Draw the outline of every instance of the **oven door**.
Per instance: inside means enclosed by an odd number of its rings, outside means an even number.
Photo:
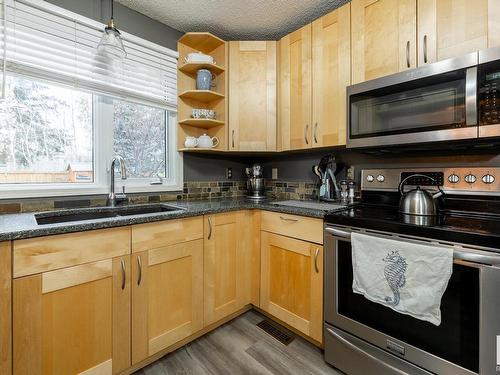
[[[498,316],[500,309],[500,268],[492,264],[500,264],[500,254],[464,247],[454,244],[436,244],[443,246],[453,246],[455,257],[452,276],[441,302],[442,323],[438,326],[397,312],[380,304],[374,303],[352,291],[353,274],[350,235],[353,230],[360,231],[360,229],[336,226],[326,226],[325,231],[325,359],[350,375],[361,374],[360,365],[376,366],[387,365],[383,374],[424,374],[424,370],[443,375],[495,374],[500,372],[496,349],[497,337],[500,333],[500,320]],[[401,238],[385,232],[365,231],[370,235],[430,244],[428,240],[405,236]]]
[[[348,147],[361,147],[477,138],[477,69],[478,53],[473,53],[462,57],[443,61],[419,68],[351,86],[347,89],[348,97]]]

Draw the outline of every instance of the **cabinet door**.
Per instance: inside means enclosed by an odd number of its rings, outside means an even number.
[[[318,19],[312,23],[313,99],[313,126],[312,143],[313,147],[346,145],[346,88],[350,83],[350,3]]]
[[[205,326],[232,314],[251,302],[252,272],[251,268],[252,260],[252,213],[247,211],[234,212],[205,216],[204,257],[204,316]]]
[[[294,32],[284,37],[280,41],[280,119],[281,145],[283,150],[311,148],[312,120],[312,114],[311,110],[312,102],[312,71],[311,48],[311,23]]]
[[[51,374],[112,374],[120,372],[130,367],[130,255],[119,257],[46,272],[13,280],[13,369],[15,374]]]
[[[351,3],[352,83],[357,83],[388,75],[411,68],[416,67],[416,0],[353,0]]]
[[[203,328],[203,262],[203,239],[165,246],[132,254],[132,363],[134,364],[158,352],[187,337]]]
[[[229,43],[229,135],[229,144],[230,150],[249,151],[276,151],[276,76],[277,72],[276,41],[234,41]]]
[[[11,317],[11,303],[12,293],[11,289],[12,277],[11,246],[11,242],[0,242],[0,374],[10,375],[12,372],[12,352]]]
[[[418,58],[419,65],[425,64],[463,55],[500,44],[500,2],[496,0],[418,0],[418,41],[419,45]]]
[[[322,246],[303,241],[269,233],[263,231],[261,235],[261,308],[277,318],[317,341],[322,343],[323,307],[323,253]]]

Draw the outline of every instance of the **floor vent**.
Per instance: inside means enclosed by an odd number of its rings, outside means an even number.
[[[256,324],[257,326],[273,337],[280,342],[285,345],[289,345],[295,338],[282,327],[277,324],[272,322],[268,320],[264,320]]]

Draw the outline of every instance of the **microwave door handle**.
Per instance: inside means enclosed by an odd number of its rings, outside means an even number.
[[[477,94],[478,96],[477,87],[477,82],[478,76],[477,67],[472,67],[467,69],[466,74],[465,100],[466,125],[469,126],[478,125],[477,116]]]

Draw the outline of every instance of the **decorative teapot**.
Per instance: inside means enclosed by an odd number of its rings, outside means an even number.
[[[214,148],[218,146],[220,142],[218,138],[214,136],[215,137],[211,137],[206,134],[201,135],[203,136],[198,137],[198,147],[203,148]]]

